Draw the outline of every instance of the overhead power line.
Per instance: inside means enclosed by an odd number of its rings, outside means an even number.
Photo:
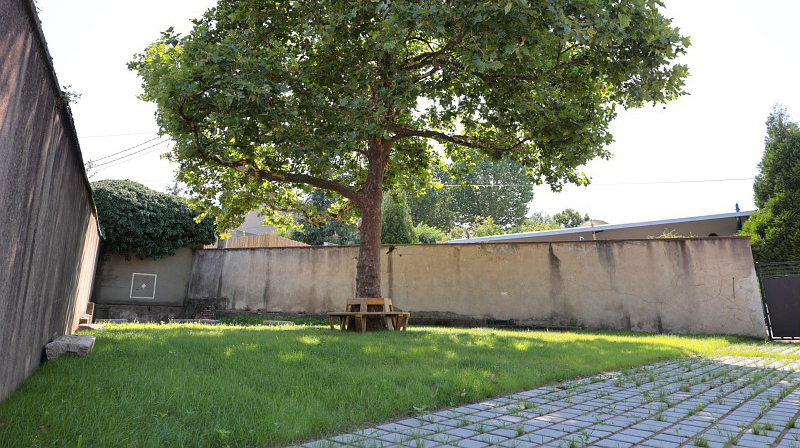
[[[603,184],[605,183],[590,184],[590,186],[615,186],[638,185],[670,184],[693,183],[720,182],[754,180],[754,176],[747,178],[714,179],[691,180],[669,181],[637,182],[617,183]],[[527,186],[531,184],[443,184],[442,187],[516,187]]]
[[[134,146],[116,152],[97,159],[93,159],[92,161],[93,163],[102,160],[106,159],[131,150],[142,146],[153,141],[160,139],[162,137],[156,137],[154,138],[138,144]]]
[[[101,171],[107,168],[120,165],[149,154],[165,149],[169,146],[170,141],[160,141],[139,151],[127,155],[118,159],[113,160],[97,166],[91,168],[97,171]],[[149,151],[143,153],[141,152],[149,149]],[[133,154],[141,153],[137,155]]]
[[[159,131],[149,131],[147,132],[143,132],[125,133],[115,134],[95,135],[83,136],[79,136],[80,139],[91,138],[104,138],[109,137],[130,136],[134,135],[155,134]]]
[[[690,180],[670,181],[637,182],[622,183],[600,184],[596,184],[599,185],[609,186],[634,185],[641,185],[664,184],[696,183],[717,182],[739,181],[752,180],[756,177],[749,177],[747,178],[739,178],[717,179]]]
[[[93,163],[97,161],[92,161],[94,167],[98,167],[112,163],[121,160],[125,159],[133,155],[140,153],[163,143],[168,142],[168,140],[162,140],[153,144],[129,153],[107,161],[97,164]]]

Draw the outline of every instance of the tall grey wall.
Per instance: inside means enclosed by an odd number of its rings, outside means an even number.
[[[182,306],[186,298],[193,260],[193,249],[183,248],[178,250],[174,256],[162,258],[157,260],[136,258],[133,254],[128,261],[122,256],[113,253],[108,259],[100,261],[93,297],[93,301],[98,304],[114,304],[170,306]]]
[[[765,326],[751,251],[747,237],[668,239],[545,243],[511,243],[383,246],[382,291],[395,305],[416,315],[438,315],[507,319],[533,325],[579,324],[589,328],[699,334],[699,333],[765,336]],[[354,296],[357,247],[300,247],[292,248],[207,250],[197,251],[188,296],[193,299],[225,298],[231,308],[286,312],[322,313],[332,310],[342,310],[346,299]]]
[[[0,401],[39,365],[44,345],[55,337],[74,331],[90,297],[99,240],[97,218],[70,113],[60,102],[60,91],[43,38],[33,3],[29,0],[0,0],[0,212],[0,239],[2,246],[0,263]]]

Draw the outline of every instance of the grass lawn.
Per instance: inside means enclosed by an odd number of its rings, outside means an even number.
[[[724,337],[696,337],[607,332],[561,332],[415,327],[403,332],[348,333],[317,327],[268,327],[186,324],[118,324],[97,332],[95,351],[85,358],[62,358],[47,363],[0,406],[0,446],[265,446],[284,445],[343,431],[353,427],[538,386],[545,383],[694,354],[746,354],[761,341]]]

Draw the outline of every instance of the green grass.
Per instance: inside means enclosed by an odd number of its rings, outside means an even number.
[[[559,332],[415,327],[406,332],[371,332],[366,334],[334,331],[321,327],[267,327],[189,324],[110,324],[98,333],[94,351],[86,358],[62,358],[45,364],[0,406],[0,445],[19,446],[53,445],[64,446],[273,446],[310,439],[405,415],[478,400],[552,382],[684,356],[734,350],[752,350],[753,340],[721,337],[694,337],[604,332]]]

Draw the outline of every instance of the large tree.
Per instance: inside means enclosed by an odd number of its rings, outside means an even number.
[[[754,183],[755,201],[758,209],[743,226],[743,234],[750,234],[754,257],[758,261],[777,261],[800,260],[800,128],[796,122],[792,122],[785,109],[776,106],[766,121],[767,130],[762,161],[759,165],[760,171]]]
[[[143,80],[143,99],[156,103],[159,128],[176,142],[169,158],[180,164],[179,179],[187,184],[193,205],[208,215],[216,215],[220,228],[234,227],[245,213],[263,203],[275,210],[292,210],[302,207],[302,193],[316,187],[337,193],[341,209],[350,206],[361,218],[361,240],[357,266],[356,295],[363,297],[380,296],[381,203],[384,190],[412,188],[413,179],[425,179],[430,163],[437,155],[430,141],[442,143],[447,159],[456,162],[478,155],[494,160],[514,160],[524,165],[533,182],[546,182],[557,190],[565,183],[585,184],[589,180],[577,169],[592,158],[609,156],[605,146],[613,139],[607,129],[616,108],[670,101],[680,95],[687,68],[672,61],[686,50],[689,41],[663,16],[659,0],[610,0],[490,1],[456,0],[336,1],[316,0],[298,1],[222,0],[197,21],[189,35],[179,36],[170,29],[129,64]]]

